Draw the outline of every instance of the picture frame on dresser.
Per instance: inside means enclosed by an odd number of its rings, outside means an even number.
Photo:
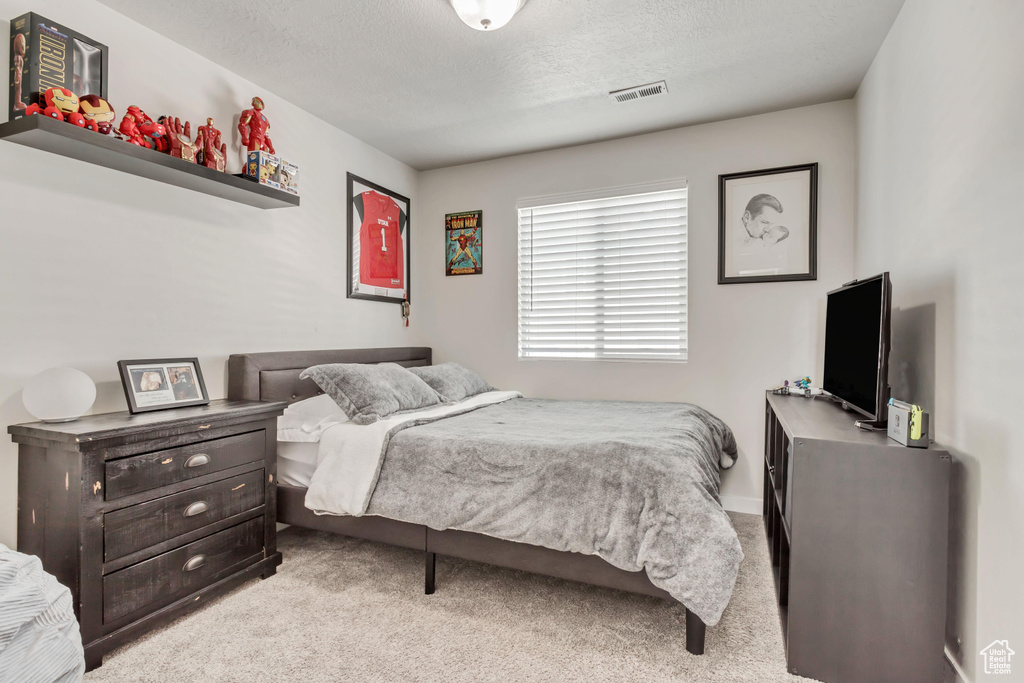
[[[210,400],[198,359],[188,358],[124,360],[118,362],[118,368],[130,413],[135,414],[159,410],[209,404]]]
[[[347,264],[348,298],[403,304],[410,300],[411,200],[407,197],[348,172],[347,177]]]

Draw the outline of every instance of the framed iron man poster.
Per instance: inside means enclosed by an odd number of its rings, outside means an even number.
[[[446,214],[445,219],[446,247],[446,276],[481,274],[483,269],[483,239],[482,210],[466,212]]]
[[[401,304],[409,300],[410,226],[410,199],[352,174],[347,173],[347,193],[348,297]]]

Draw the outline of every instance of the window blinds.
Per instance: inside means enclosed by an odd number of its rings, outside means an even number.
[[[684,184],[673,189],[531,207],[519,209],[518,345],[520,358],[573,358],[584,359],[686,361],[687,355],[687,190]]]

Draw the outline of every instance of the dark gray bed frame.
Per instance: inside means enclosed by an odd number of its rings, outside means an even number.
[[[652,584],[644,571],[632,572],[618,569],[597,556],[554,550],[538,546],[502,540],[475,533],[453,530],[439,531],[428,527],[375,516],[360,517],[317,515],[303,505],[307,488],[277,484],[278,522],[424,551],[425,557],[425,593],[434,593],[436,554],[454,557],[672,600],[668,593]],[[299,380],[301,371],[313,365],[328,363],[371,363],[394,362],[407,367],[431,365],[432,351],[426,347],[274,352],[231,355],[228,364],[228,395],[229,399],[294,402],[323,393],[311,379]],[[695,655],[703,654],[706,626],[696,615],[686,609],[686,650]]]

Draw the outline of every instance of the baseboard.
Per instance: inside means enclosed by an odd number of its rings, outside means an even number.
[[[956,683],[972,683],[970,679],[959,664],[948,646],[944,647],[945,658],[950,665],[957,676]]]
[[[720,495],[723,508],[728,511],[738,512],[748,514],[761,515],[763,511],[763,503],[762,499],[739,496],[725,495]]]

